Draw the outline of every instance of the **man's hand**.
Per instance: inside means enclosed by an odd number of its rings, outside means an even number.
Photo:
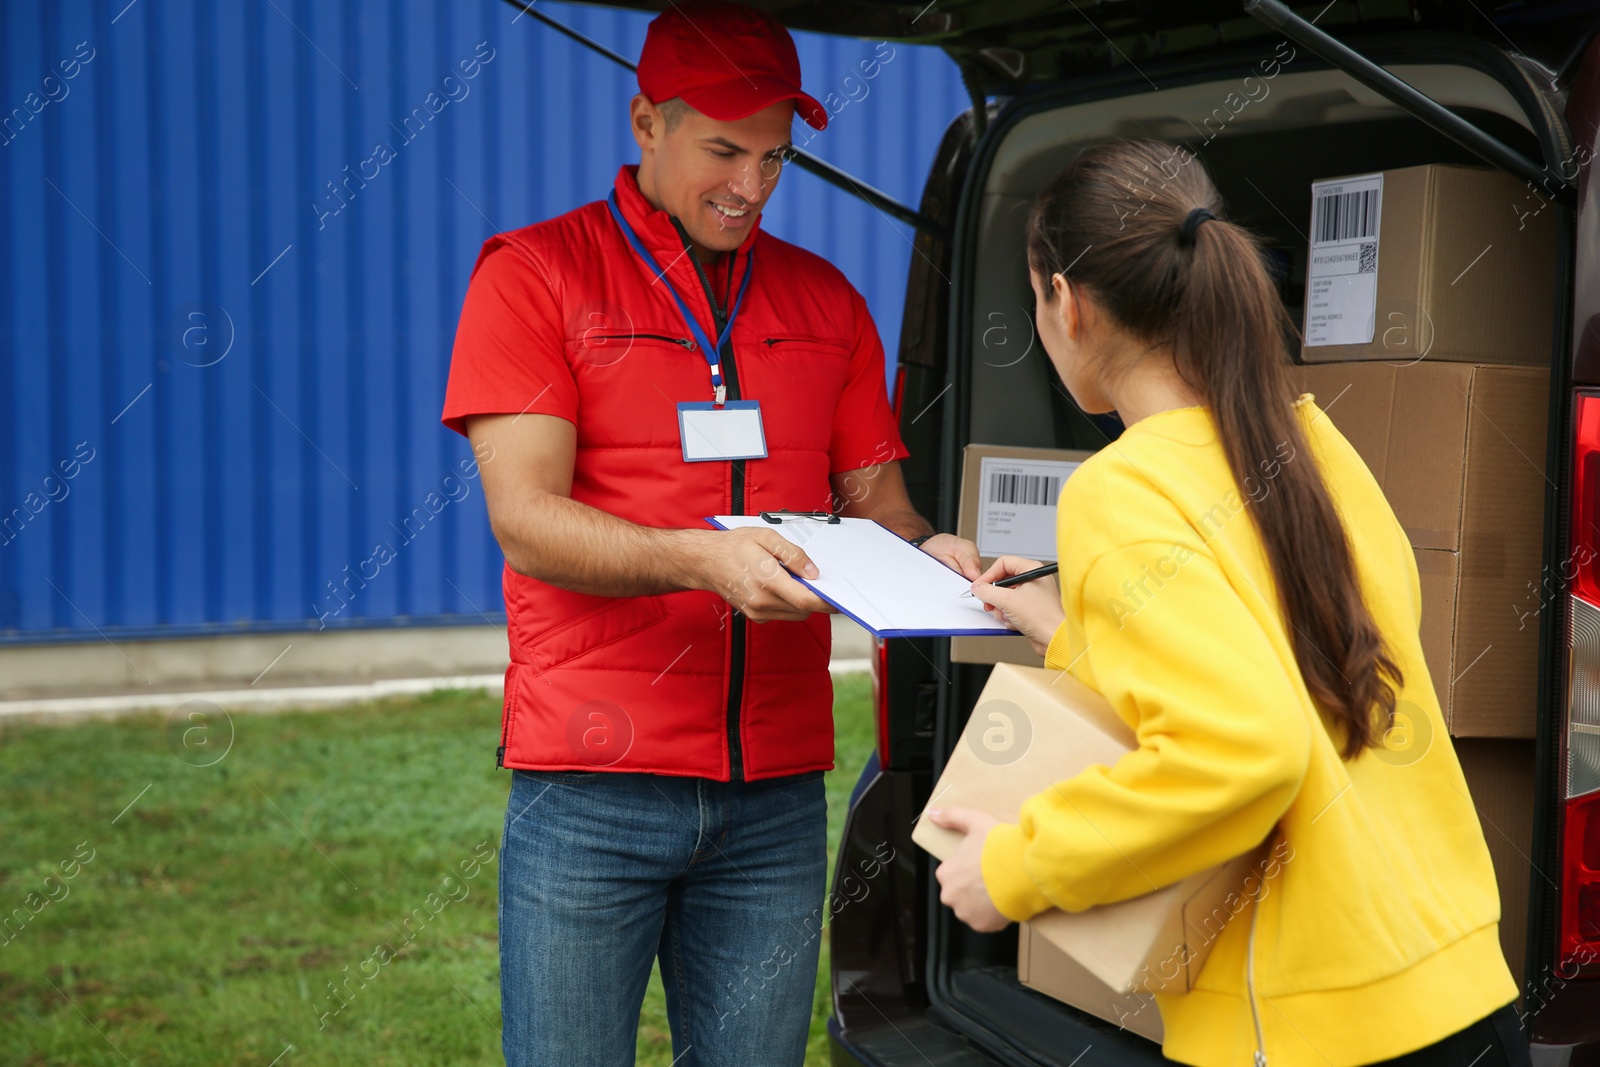
[[[936,534],[920,545],[921,550],[956,570],[969,580],[975,580],[981,576],[980,557],[976,543],[950,534]]]
[[[834,613],[834,608],[794,578],[795,573],[811,579],[820,576],[817,568],[801,548],[774,531],[755,527],[743,527],[723,532],[696,532],[698,545],[695,568],[696,586],[720,594],[733,608],[757,623],[776,620],[800,621],[817,612]]]
[[[990,830],[1001,822],[993,816],[975,809],[955,807],[947,809],[929,809],[927,816],[934,824],[966,835],[956,851],[936,868],[935,875],[941,886],[940,901],[952,909],[957,918],[977,932],[997,932],[1011,923],[995,906],[983,881],[981,861],[984,842]]]

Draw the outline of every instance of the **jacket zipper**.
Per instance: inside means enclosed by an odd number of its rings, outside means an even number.
[[[1254,940],[1257,920],[1260,908],[1260,899],[1258,898],[1253,908],[1250,930],[1247,945],[1247,992],[1256,1036],[1257,1048],[1254,1058],[1254,1067],[1267,1067],[1267,1058],[1265,1052],[1260,1019],[1257,1008],[1253,975],[1254,959]]]
[[[734,611],[735,622],[730,626],[730,676],[726,718],[726,731],[729,745],[730,781],[743,781],[741,728],[740,717],[748,618]],[[693,252],[689,236],[679,220],[672,217],[688,258],[692,262],[713,313],[714,323],[720,335],[724,326],[724,309],[717,301],[711,282],[698,258]],[[729,337],[719,353],[727,400],[733,401],[741,398],[733,348]],[[732,460],[732,515],[745,514],[745,460]],[[729,253],[730,259],[727,265],[727,280],[731,291],[737,253]]]
[[[514,705],[509,714],[504,708],[502,714],[502,728],[500,736],[500,742],[496,750],[496,769],[505,769],[504,758],[507,748],[512,715],[515,710]],[[516,680],[512,678],[507,680],[507,696],[514,698],[514,692],[509,688]]]
[[[746,651],[748,619],[741,613],[736,624],[731,631],[731,667],[727,716],[730,758],[730,781],[743,781],[741,724],[742,690]],[[732,460],[732,496],[733,514],[741,515],[745,513],[745,460]],[[737,400],[741,398],[731,343],[723,354],[723,365],[728,387],[728,400]]]
[[[655,339],[675,343],[690,351],[697,349],[696,343],[691,338],[682,338],[656,334],[636,333],[620,333],[622,334],[594,335],[588,339],[596,340],[619,339]]]

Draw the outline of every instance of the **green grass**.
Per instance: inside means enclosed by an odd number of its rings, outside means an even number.
[[[62,727],[13,727],[0,731],[0,920],[20,910],[27,923],[0,930],[0,1063],[29,1065],[279,1064],[500,1064],[495,864],[475,861],[498,847],[509,775],[493,766],[500,704],[483,693],[448,692],[330,712],[232,716],[233,740],[225,757],[205,768],[227,739],[226,724],[187,737],[158,716]],[[828,774],[830,872],[848,797],[873,742],[867,679],[860,675],[836,682],[837,769]],[[672,1060],[662,989],[654,976],[641,1014],[637,1062],[666,1067]],[[825,938],[806,1063],[827,1063],[825,1020],[830,1002]],[[322,1028],[317,1012],[337,1006],[326,985],[347,974],[371,977]],[[399,948],[391,961],[373,955],[379,943]]]

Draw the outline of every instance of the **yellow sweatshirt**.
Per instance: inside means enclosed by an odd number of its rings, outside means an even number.
[[[1138,737],[1138,747],[1113,765],[1094,767],[1028,800],[1017,824],[998,825],[986,838],[981,860],[985,884],[999,911],[1018,922],[1052,906],[1072,911],[1135,897],[1241,854],[1272,837],[1276,861],[1220,934],[1189,993],[1156,993],[1169,1058],[1203,1067],[1250,1065],[1260,1042],[1270,1067],[1345,1067],[1390,1058],[1433,1043],[1515,999],[1517,990],[1498,943],[1499,898],[1485,837],[1448,735],[1419,641],[1420,591],[1413,551],[1374,477],[1308,393],[1295,403],[1313,456],[1299,454],[1285,441],[1242,487],[1231,474],[1207,409],[1183,408],[1145,417],[1077,470],[1059,495],[1058,542],[1064,618],[1045,659],[1105,696]],[[1343,762],[1301,679],[1250,507],[1272,493],[1286,465],[1316,462],[1344,520],[1365,599],[1405,680],[1397,695],[1401,715],[1385,746]],[[1246,972],[1253,969],[1254,1012]]]

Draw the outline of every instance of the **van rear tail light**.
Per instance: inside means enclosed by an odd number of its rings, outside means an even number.
[[[1557,964],[1561,975],[1600,974],[1600,393],[1578,393],[1575,406],[1575,448],[1573,474],[1571,555],[1560,571],[1571,580],[1568,597],[1570,616],[1570,652],[1562,782],[1561,883]]]
[[[1563,836],[1563,895],[1560,918],[1559,975],[1600,976],[1600,795],[1592,795],[1578,800],[1568,800],[1565,806],[1565,830]]]
[[[1571,656],[1570,660],[1565,797],[1571,799],[1600,791],[1600,608],[1574,595],[1571,599]]]
[[[888,680],[888,644],[886,639],[874,635],[870,666],[873,706],[875,718],[879,766],[886,769],[890,763]]]
[[[1600,609],[1575,595],[1571,597],[1571,645],[1564,796],[1560,864],[1562,874],[1558,954],[1559,973],[1566,976],[1580,972],[1600,974]]]
[[[1573,525],[1570,556],[1561,577],[1572,577],[1571,592],[1593,605],[1600,606],[1600,393],[1579,393],[1576,398],[1574,418],[1575,428],[1575,446],[1572,501]]]

